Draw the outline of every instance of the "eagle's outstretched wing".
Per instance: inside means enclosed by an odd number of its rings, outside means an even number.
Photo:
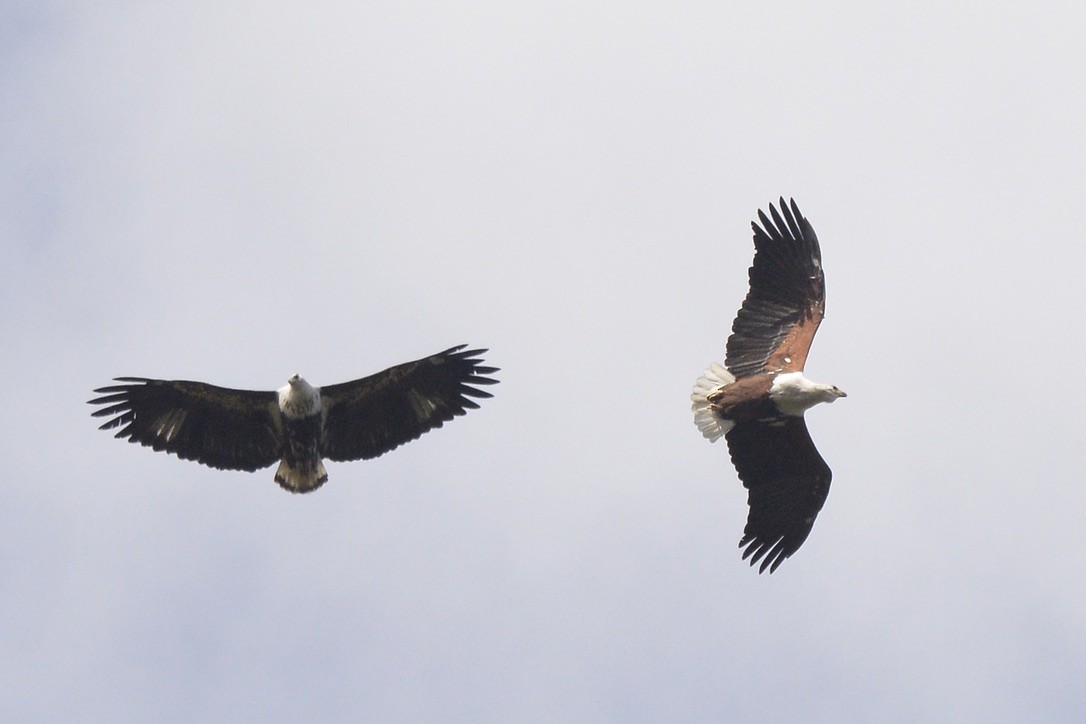
[[[811,532],[813,524],[827,497],[831,480],[831,470],[816,449],[802,417],[791,417],[768,422],[752,421],[736,424],[726,435],[733,463],[748,492],[749,515],[739,547],[744,548],[743,559],[749,558],[752,566],[763,560],[758,572],[773,571],[787,558],[797,551]]]
[[[103,387],[94,391],[103,396],[90,400],[89,404],[105,406],[91,413],[96,417],[112,417],[99,427],[106,430],[121,427],[115,436],[163,451],[219,469],[254,471],[270,465],[280,459],[282,434],[276,393],[227,389],[199,382],[158,380],[136,377],[121,377],[114,380],[125,384]]]
[[[810,346],[824,313],[825,291],[819,244],[812,226],[802,215],[794,199],[790,208],[780,198],[781,214],[770,204],[771,221],[762,210],[758,212],[762,226],[752,222],[756,252],[749,274],[750,290],[737,315],[728,341],[725,365],[737,378],[768,372],[802,371]]]
[[[466,345],[460,345],[423,359],[398,365],[362,379],[320,388],[325,418],[321,453],[330,460],[342,461],[376,457],[414,439],[479,405],[470,398],[487,398],[493,396],[476,386],[494,384],[499,381],[488,376],[499,369],[481,365],[484,349],[462,351]]]

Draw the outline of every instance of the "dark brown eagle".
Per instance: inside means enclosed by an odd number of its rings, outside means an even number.
[[[737,472],[748,492],[749,517],[739,546],[752,566],[762,561],[758,572],[773,571],[803,545],[828,494],[832,472],[815,447],[804,420],[804,412],[812,406],[847,396],[836,386],[811,382],[802,373],[811,343],[824,314],[825,290],[820,248],[814,230],[793,199],[788,207],[780,198],[780,213],[770,204],[770,216],[758,211],[761,226],[752,221],[756,253],[749,273],[750,289],[734,322],[727,344],[725,366],[714,363],[696,383],[691,399],[696,425],[710,442],[725,436]]]
[[[359,380],[316,388],[296,374],[278,391],[234,390],[193,381],[168,381],[134,377],[115,378],[124,384],[96,389],[101,395],[88,403],[103,406],[92,413],[94,417],[111,417],[99,429],[121,428],[115,436],[219,469],[255,471],[279,462],[274,481],[292,493],[307,493],[319,487],[329,479],[322,460],[344,461],[375,458],[479,406],[470,398],[488,398],[492,395],[476,386],[498,383],[491,375],[499,368],[482,366],[484,349],[465,350],[462,344],[429,357],[398,365]]]

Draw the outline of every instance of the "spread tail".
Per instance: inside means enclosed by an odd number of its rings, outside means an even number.
[[[285,459],[281,461],[275,475],[275,481],[282,487],[292,493],[306,493],[317,489],[327,481],[328,477],[322,461],[318,458],[314,464],[309,461],[291,466]]]
[[[714,362],[704,374],[697,380],[691,396],[695,424],[701,432],[703,436],[711,442],[715,442],[732,428],[735,422],[721,419],[714,411],[711,403],[708,398],[711,393],[735,381],[735,377],[721,365]]]

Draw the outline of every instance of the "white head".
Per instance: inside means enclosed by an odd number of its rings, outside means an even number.
[[[847,394],[842,390],[836,386],[827,384],[818,384],[817,386],[822,394],[824,402],[832,403],[838,398],[847,397]]]
[[[832,402],[847,395],[836,386],[832,385],[812,382],[803,376],[802,372],[793,372],[779,375],[775,378],[770,390],[770,396],[774,401],[781,413],[794,416],[801,416],[805,410],[821,402]]]
[[[284,415],[294,418],[309,417],[320,410],[321,404],[319,391],[310,385],[306,380],[296,373],[288,379],[288,384],[278,390],[278,399],[280,408]]]

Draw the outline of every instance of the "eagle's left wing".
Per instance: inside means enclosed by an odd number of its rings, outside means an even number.
[[[133,377],[122,377],[115,380],[126,384],[103,387],[94,391],[103,396],[90,400],[89,404],[104,405],[91,414],[96,417],[114,416],[99,427],[106,430],[121,427],[115,436],[163,451],[219,469],[254,471],[269,466],[279,459],[281,434],[276,393],[228,389],[193,381],[170,381]]]
[[[803,417],[790,417],[783,420],[742,422],[734,426],[726,435],[731,456],[739,476],[748,491],[749,515],[739,547],[744,548],[743,557],[753,566],[762,560],[758,572],[773,571],[787,558],[797,551],[811,532],[815,519],[827,497],[832,476],[830,469],[815,447]]]
[[[824,314],[825,288],[819,243],[812,226],[802,215],[794,199],[789,206],[780,198],[780,213],[770,204],[770,216],[758,211],[761,226],[752,222],[756,252],[749,273],[750,289],[736,317],[727,345],[725,365],[738,379],[764,372],[802,371],[811,343]]]
[[[374,458],[420,436],[424,433],[479,405],[470,398],[488,398],[493,395],[475,386],[495,384],[498,380],[485,376],[497,372],[498,368],[482,366],[484,349],[462,351],[466,345],[460,345],[423,359],[398,365],[363,379],[320,388],[321,400],[325,413],[322,454],[329,459],[339,461]]]

